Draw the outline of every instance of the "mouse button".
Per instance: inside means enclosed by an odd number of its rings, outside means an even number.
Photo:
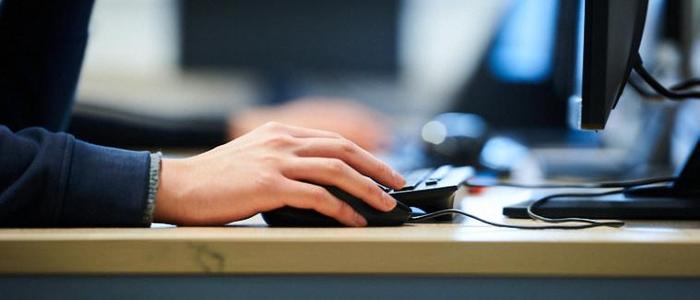
[[[395,209],[399,209],[399,210],[407,212],[411,212],[412,211],[410,207],[400,201],[396,201],[397,203]]]

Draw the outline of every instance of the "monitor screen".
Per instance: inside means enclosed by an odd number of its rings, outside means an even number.
[[[575,45],[575,24],[577,1],[561,0],[521,0],[507,2],[500,19],[493,28],[493,36],[487,45],[479,64],[454,100],[454,104],[449,110],[477,114],[484,118],[492,128],[506,131],[525,130],[548,131],[547,135],[554,139],[558,139],[561,132],[567,140],[570,132],[567,123],[567,100],[571,94]]]
[[[322,73],[367,72],[393,75],[398,70],[398,41],[397,33],[399,6],[398,0],[380,1],[304,0],[289,1],[279,0],[182,0],[180,4],[180,64],[184,69],[245,70],[262,73],[266,75],[308,73]]]

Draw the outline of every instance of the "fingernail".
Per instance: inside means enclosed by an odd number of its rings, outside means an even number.
[[[382,199],[385,205],[388,209],[393,209],[396,205],[396,200],[388,194],[386,193],[382,193]]]
[[[367,225],[367,221],[360,215],[356,213],[355,216],[355,224],[358,226],[365,226]]]

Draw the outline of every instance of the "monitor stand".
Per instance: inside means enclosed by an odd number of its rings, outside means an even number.
[[[700,139],[698,139],[692,151],[677,176],[677,180],[667,185],[631,188],[623,194],[594,198],[554,198],[538,208],[535,212],[543,216],[554,218],[575,217],[601,219],[634,219],[657,220],[700,220]],[[533,200],[504,207],[503,215],[513,218],[528,218],[527,207]]]

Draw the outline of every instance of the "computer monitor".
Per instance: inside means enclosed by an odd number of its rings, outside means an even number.
[[[567,124],[567,101],[570,95],[573,83],[574,65],[569,63],[575,59],[576,1],[562,0],[520,0],[508,2],[499,21],[496,25],[491,41],[487,44],[477,67],[456,96],[449,110],[477,114],[486,120],[492,129],[517,135],[520,139],[529,144],[536,144],[569,141],[569,135],[581,136],[590,134],[572,131]],[[496,104],[500,109],[492,109]]]
[[[579,46],[577,85],[574,96],[580,98],[580,127],[584,129],[604,129],[609,115],[619,99],[633,69],[656,91],[667,97],[675,97],[679,96],[661,86],[643,67],[639,51],[648,5],[648,0],[623,0],[611,1],[581,0]],[[675,177],[662,184],[626,188],[618,194],[601,197],[589,197],[589,195],[567,196],[546,201],[542,206],[538,205],[536,213],[552,218],[644,219],[700,219],[700,137],[697,138],[685,164],[681,166]],[[528,207],[532,210],[532,201],[505,207],[503,213],[508,216],[526,218],[530,217],[527,211]],[[697,93],[692,95],[687,93],[685,97],[677,98],[700,97]]]
[[[306,95],[305,83],[315,78],[338,79],[360,74],[391,80],[397,76],[399,67],[398,48],[399,0],[382,1],[306,0],[287,1],[281,0],[179,0],[179,19],[180,39],[179,64],[186,71],[246,72],[253,75],[265,89],[262,101],[273,104]]]
[[[328,72],[376,72],[394,74],[398,68],[398,50],[397,24],[399,9],[397,0],[384,1],[300,0],[295,1],[273,0],[183,0],[179,6],[180,46],[180,63],[183,68],[192,69],[236,70],[245,69],[263,73]]]
[[[299,85],[303,80],[316,77],[329,78],[343,78],[349,75],[360,74],[392,79],[398,74],[398,17],[400,10],[398,0],[381,1],[305,0],[290,1],[278,0],[184,0],[179,2],[180,51],[179,62],[182,69],[199,71],[248,72],[260,80],[266,90],[267,101],[274,103],[304,95]]]
[[[577,124],[581,129],[596,130],[604,129],[611,111],[616,105],[623,91],[632,69],[632,60],[639,50],[647,12],[648,0],[618,0],[616,1],[581,1],[584,16],[579,16],[579,42],[577,67],[576,93],[573,97],[581,99],[573,99],[573,103],[580,103],[580,111],[574,110],[573,115],[579,115]]]

